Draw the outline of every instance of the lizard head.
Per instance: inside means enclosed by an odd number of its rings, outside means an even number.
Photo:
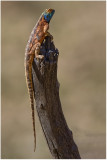
[[[44,18],[45,19],[47,23],[49,23],[52,17],[55,12],[55,10],[53,9],[46,9],[43,14]]]

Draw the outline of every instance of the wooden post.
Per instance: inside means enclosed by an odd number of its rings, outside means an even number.
[[[79,151],[78,150],[77,146],[74,141],[72,132],[68,127],[65,119],[63,113],[60,100],[59,93],[59,83],[57,79],[57,69],[58,55],[59,55],[58,51],[55,47],[50,37],[46,37],[41,47],[40,53],[44,55],[44,57],[45,57],[43,61],[34,61],[33,63],[32,72],[33,76],[34,94],[35,99],[36,103],[36,107],[40,122],[47,142],[48,146],[53,157],[53,158],[62,159],[80,159]]]

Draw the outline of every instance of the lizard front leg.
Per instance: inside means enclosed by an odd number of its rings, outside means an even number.
[[[49,28],[49,24],[47,22],[44,27],[45,38],[47,36],[51,37],[52,41],[53,40],[53,36],[48,32]]]

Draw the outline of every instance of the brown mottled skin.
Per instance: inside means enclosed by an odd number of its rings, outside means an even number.
[[[34,95],[32,79],[32,64],[35,57],[38,59],[43,59],[44,57],[43,55],[39,55],[40,48],[41,44],[47,35],[51,35],[47,32],[49,28],[49,22],[46,21],[44,17],[44,11],[43,13],[35,26],[32,31],[27,44],[25,54],[25,73],[28,89],[29,94],[30,98],[31,107],[32,111],[33,129],[34,135],[34,152],[36,148],[36,139],[35,122],[34,105]],[[51,9],[47,9],[46,8],[45,13],[50,14],[55,10]],[[51,17],[50,20],[52,17],[51,15]]]

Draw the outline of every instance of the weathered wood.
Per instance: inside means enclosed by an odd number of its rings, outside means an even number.
[[[55,47],[50,37],[46,37],[46,38],[41,47],[41,48],[40,52],[45,56],[44,61],[34,61],[33,64],[32,70],[33,76],[33,80],[35,95],[34,93],[36,103],[36,107],[40,122],[47,142],[51,153],[53,157],[53,158],[62,159],[80,159],[80,157],[78,149],[73,139],[73,137],[72,133],[68,127],[64,117],[61,105],[59,94],[59,84],[57,78],[57,69],[58,55],[58,51]]]

